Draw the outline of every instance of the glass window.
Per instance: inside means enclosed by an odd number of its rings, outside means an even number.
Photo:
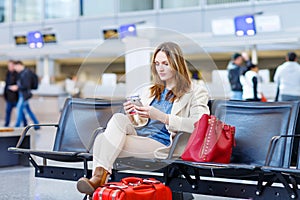
[[[148,10],[152,10],[154,9],[153,0],[120,0],[120,12],[128,12],[137,11]]]
[[[40,0],[14,0],[13,3],[13,21],[34,21],[41,20],[42,18],[42,1]]]
[[[102,15],[113,14],[114,12],[114,1],[100,0],[81,0],[81,15],[86,16],[98,16]]]
[[[45,0],[45,18],[47,19],[66,18],[70,18],[77,17],[79,12],[78,5],[78,1],[70,0]]]
[[[9,1],[10,0],[3,0],[1,1],[0,2],[0,23],[3,22],[7,22],[8,20],[8,11],[9,5],[8,7]]]
[[[207,5],[223,4],[227,4],[241,2],[248,2],[251,0],[207,0]]]
[[[162,8],[174,8],[191,7],[195,7],[199,6],[199,0],[162,0],[161,5]]]

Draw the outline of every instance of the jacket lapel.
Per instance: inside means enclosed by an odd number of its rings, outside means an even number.
[[[176,115],[179,112],[184,108],[189,101],[191,97],[192,93],[191,91],[189,92],[188,92],[184,95],[178,100],[178,99],[174,102],[171,113]]]
[[[150,96],[150,92],[151,91],[147,90],[141,95],[141,100],[144,106],[145,105],[151,105],[149,104],[153,101],[154,97],[148,97]]]

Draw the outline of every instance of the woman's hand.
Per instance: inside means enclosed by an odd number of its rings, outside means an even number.
[[[135,109],[137,114],[141,117],[146,118],[151,118],[150,115],[150,110],[154,107],[150,106],[138,106],[134,105],[134,109]]]
[[[135,104],[133,104],[129,101],[125,101],[127,102],[123,103],[123,107],[126,114],[129,115],[130,115],[130,113],[134,112],[134,108],[135,110],[134,105]]]
[[[169,116],[165,113],[159,110],[152,106],[138,106],[134,105],[134,109],[135,109],[137,114],[142,117],[145,118],[150,118],[156,120],[158,120],[164,123],[164,124],[168,124],[169,120]]]

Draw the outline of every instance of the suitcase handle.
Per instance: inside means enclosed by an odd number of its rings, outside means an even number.
[[[153,185],[149,184],[146,185],[144,184],[140,185],[138,185],[133,187],[132,189],[135,190],[149,190],[147,189],[151,188],[155,190],[155,187]]]
[[[123,183],[127,185],[132,184],[137,185],[143,183],[143,179],[142,178],[132,177],[125,177],[127,178],[124,178],[120,181]]]

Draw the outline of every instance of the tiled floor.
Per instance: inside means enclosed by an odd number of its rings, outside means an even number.
[[[72,200],[77,200],[83,199],[83,195],[76,191],[76,182],[70,181],[64,181],[51,179],[37,178],[34,177],[34,169],[31,167],[11,167],[9,168],[0,168],[0,174],[1,178],[0,185],[1,183],[0,192],[0,199],[3,200]]]
[[[8,167],[4,168],[0,168],[0,175],[1,179],[0,184],[1,184],[0,191],[0,200],[81,200],[84,196],[77,191],[76,186],[76,182],[72,181],[67,181],[51,179],[39,178],[34,178],[34,171],[33,167]],[[221,197],[213,197],[209,196],[195,195],[193,199],[200,200],[229,200],[229,198]],[[189,200],[190,199],[184,199]]]

